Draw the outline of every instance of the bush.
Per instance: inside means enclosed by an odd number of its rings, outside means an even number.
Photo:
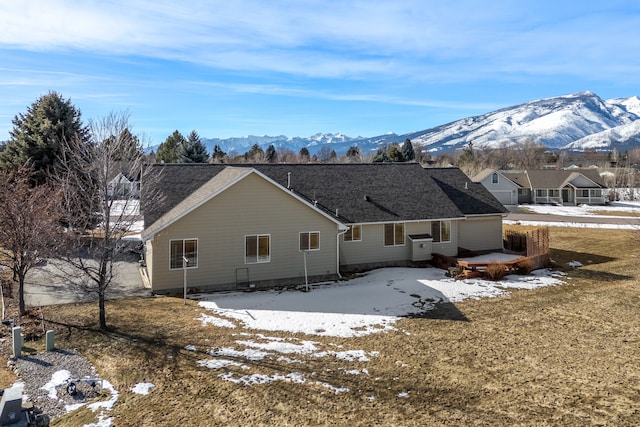
[[[507,272],[507,266],[502,263],[494,263],[487,265],[485,272],[485,277],[490,280],[497,281],[502,280],[506,276]]]
[[[530,274],[534,267],[533,262],[530,258],[526,258],[516,263],[514,267],[516,271],[516,273],[522,275],[526,275]]]

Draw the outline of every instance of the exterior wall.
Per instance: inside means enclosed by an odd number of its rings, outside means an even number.
[[[471,217],[459,222],[459,247],[474,251],[482,251],[503,249],[502,228],[502,217],[499,215],[487,217]]]
[[[493,173],[484,178],[480,183],[486,188],[503,204],[515,204],[518,202],[517,187],[514,183],[498,173],[498,182],[494,184],[492,180],[493,174]]]
[[[342,237],[340,241],[340,266],[346,270],[392,265],[408,265],[412,259],[412,244],[407,235],[424,234],[431,234],[431,221],[421,221],[419,222],[405,222],[405,244],[400,246],[384,246],[384,224],[380,223],[372,224],[362,224],[361,241],[345,241]],[[458,221],[451,221],[451,241],[444,243],[432,242],[432,251],[446,255],[453,256],[457,255],[458,241]]]
[[[150,283],[153,283],[153,247],[152,242],[150,242],[144,246],[144,255],[145,267],[147,271],[147,275],[149,279]]]
[[[337,272],[336,260],[338,225],[256,174],[251,174],[154,236],[153,241],[147,243],[147,254],[153,254],[148,263],[153,291],[165,291],[183,289],[183,269],[169,270],[170,240],[198,238],[198,267],[187,269],[187,283],[189,288],[220,289],[235,289],[237,273],[246,281],[247,274],[250,283],[264,281],[275,285],[280,280],[289,284],[297,281],[304,283],[304,254],[299,249],[299,232],[320,232],[320,250],[308,252],[307,261],[308,276],[335,276]],[[245,264],[245,235],[270,234],[270,262]]]

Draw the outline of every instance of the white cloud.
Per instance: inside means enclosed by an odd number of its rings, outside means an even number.
[[[501,72],[526,71],[574,73],[589,73],[589,67],[574,67],[574,62],[621,70],[612,64],[619,55],[631,59],[638,46],[637,38],[623,36],[634,33],[638,25],[638,17],[632,13],[622,17],[620,5],[590,5],[563,7],[544,2],[518,3],[516,8],[510,1],[490,2],[460,1],[455,4],[418,1],[391,2],[351,1],[278,1],[264,2],[255,0],[174,2],[170,1],[126,1],[85,2],[62,0],[6,2],[0,7],[0,45],[37,51],[81,49],[97,53],[144,56],[193,62],[224,69],[241,70],[262,70],[315,77],[353,78],[364,75],[390,75],[442,79],[460,75],[464,78],[476,78]],[[631,66],[629,72],[637,71],[637,66]],[[459,62],[473,60],[472,65]]]

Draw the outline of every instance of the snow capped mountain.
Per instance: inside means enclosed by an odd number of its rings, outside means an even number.
[[[366,138],[360,137],[352,138],[339,133],[319,133],[306,138],[279,136],[251,136],[240,138],[218,139],[203,139],[211,151],[216,144],[228,153],[242,154],[256,144],[264,149],[272,144],[277,148],[287,148],[297,153],[302,147],[306,147],[314,155],[324,146],[328,145],[340,155],[344,154],[350,146],[357,145],[363,154],[374,153],[380,146],[409,139],[434,154],[449,152],[466,147],[470,141],[475,148],[497,148],[529,141],[538,142],[552,149],[584,150],[588,149],[607,150],[614,148],[625,150],[640,146],[640,98],[636,96],[603,100],[594,93],[587,91],[568,95],[537,100],[477,116],[466,118],[425,130],[399,135],[392,133]]]
[[[592,92],[584,92],[563,96],[543,99],[446,124],[426,131],[412,140],[427,146],[430,151],[449,151],[453,148],[465,147],[471,141],[476,148],[496,148],[528,141],[539,142],[551,148],[563,148],[584,149],[575,142],[586,137],[629,124],[640,119],[640,101],[636,97],[604,101]],[[607,135],[613,138],[618,133],[612,132],[601,136]],[[602,148],[615,142],[610,140]]]

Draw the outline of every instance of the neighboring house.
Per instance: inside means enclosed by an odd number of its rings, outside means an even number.
[[[154,291],[167,292],[182,289],[185,278],[188,288],[218,290],[305,283],[305,279],[314,281],[339,278],[341,273],[359,271],[376,267],[416,265],[430,260],[433,253],[456,256],[461,248],[478,252],[502,249],[502,218],[507,211],[483,186],[472,182],[458,168],[426,169],[415,163],[398,164],[263,164],[230,166],[215,164],[167,164],[151,166],[155,184],[147,188],[143,182],[142,207],[145,223],[143,237],[147,273]],[[151,197],[158,190],[161,197]]]
[[[134,198],[139,198],[140,194],[140,182],[138,176],[130,177],[119,171],[118,174],[109,180],[108,185],[108,193],[109,197]]]
[[[607,200],[606,195],[606,185],[595,169],[569,170],[503,170],[485,169],[473,178],[474,182],[480,183],[485,187],[499,200],[505,205],[526,204],[557,204],[568,205],[591,204],[605,204]]]

